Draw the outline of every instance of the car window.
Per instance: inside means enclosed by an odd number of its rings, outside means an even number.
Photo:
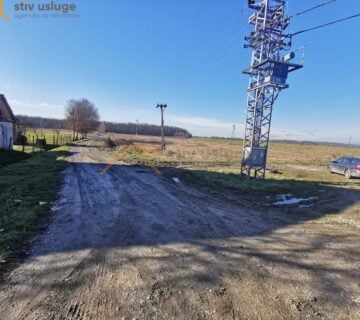
[[[354,165],[358,165],[360,161],[358,160],[360,159],[351,159],[351,164]]]
[[[351,160],[347,158],[344,158],[342,162],[342,164],[346,165],[351,163]]]
[[[344,159],[345,158],[341,158],[337,160],[336,159],[336,163],[342,164]]]

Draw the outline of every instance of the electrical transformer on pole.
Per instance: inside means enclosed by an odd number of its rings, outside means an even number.
[[[290,18],[285,15],[285,0],[248,0],[248,4],[249,8],[254,10],[249,19],[249,23],[255,27],[249,36],[244,38],[247,42],[244,47],[252,49],[252,57],[251,66],[242,72],[250,76],[250,80],[248,89],[247,108],[247,115],[245,127],[245,133],[243,149],[243,156],[241,166],[241,174],[249,178],[265,178],[269,139],[273,106],[281,90],[285,89],[289,87],[286,81],[289,73],[303,67],[303,65],[290,62],[295,58],[295,54],[289,51],[291,48],[291,37],[285,34],[285,31],[289,25]]]

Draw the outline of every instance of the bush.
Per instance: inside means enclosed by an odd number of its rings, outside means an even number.
[[[116,146],[115,142],[109,137],[107,138],[106,138],[104,142],[104,146],[107,148],[115,148]]]

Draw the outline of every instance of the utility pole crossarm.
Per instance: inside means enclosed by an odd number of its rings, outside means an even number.
[[[248,0],[248,6],[255,11],[249,18],[249,23],[254,26],[254,29],[248,37],[245,37],[246,43],[244,47],[252,49],[252,59],[250,67],[244,70],[243,73],[249,75],[250,79],[248,88],[247,109],[247,113],[241,170],[241,174],[250,178],[265,178],[267,156],[273,106],[281,90],[288,88],[286,81],[289,73],[297,70],[303,67],[302,65],[290,62],[295,58],[295,54],[288,51],[291,47],[291,42],[285,33],[285,31],[289,24],[290,20],[285,14],[285,0]]]

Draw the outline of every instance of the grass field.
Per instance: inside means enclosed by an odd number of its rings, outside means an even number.
[[[19,145],[14,145],[13,148],[13,150],[18,152],[22,152],[23,148],[23,146]],[[27,153],[32,153],[33,149],[33,147],[28,145],[24,147],[24,152]]]
[[[50,211],[51,206],[51,202],[55,200],[60,180],[60,173],[66,165],[65,156],[67,155],[68,147],[64,146],[50,151],[36,154],[29,158],[6,166],[0,169],[0,260],[0,271],[4,268],[11,259],[11,256],[17,255],[23,248],[25,242],[37,229],[43,218],[47,216]]]
[[[55,144],[58,140],[60,143],[60,139],[62,136],[63,140],[70,140],[72,136],[72,131],[68,130],[61,130],[41,129],[29,129],[25,134],[25,135],[28,139],[28,143],[31,143],[33,138],[36,139],[36,134],[41,140],[45,138],[48,144]]]
[[[59,135],[66,136],[72,136],[72,132],[71,130],[67,130],[61,129],[61,130],[41,129],[30,129],[26,131],[25,136],[29,139],[29,143],[32,137],[38,135],[40,139],[41,138],[46,138],[44,139],[49,140],[49,144],[55,137]]]
[[[31,145],[32,141],[32,138],[36,139],[35,132],[32,130],[30,130],[25,134],[28,139],[28,145],[24,146],[20,145],[14,145],[12,151],[0,150],[0,168],[4,167],[8,165],[23,161],[30,158],[32,153],[36,154],[36,153],[45,151]],[[57,147],[56,143],[59,143],[59,145],[64,145],[71,141],[71,132],[67,130],[62,130],[57,132],[53,130],[45,130],[35,129],[36,133],[38,134],[39,138],[45,138],[48,144],[45,150],[49,150]],[[59,138],[56,137],[59,135]]]
[[[242,141],[237,140],[202,138],[183,139],[167,138],[167,147],[164,153],[160,150],[160,138],[154,137],[108,134],[116,143],[117,147],[109,152],[113,158],[132,163],[142,163],[151,162],[160,167],[174,167],[183,169],[193,177],[212,183],[219,183],[224,186],[242,189],[278,192],[295,191],[305,193],[320,184],[337,185],[360,185],[360,179],[347,180],[342,176],[329,174],[327,168],[327,163],[332,160],[345,155],[360,156],[360,148],[350,147],[279,143],[274,142],[270,144],[268,166],[279,170],[278,174],[268,173],[266,182],[253,182],[249,185],[246,181],[239,178]]]

